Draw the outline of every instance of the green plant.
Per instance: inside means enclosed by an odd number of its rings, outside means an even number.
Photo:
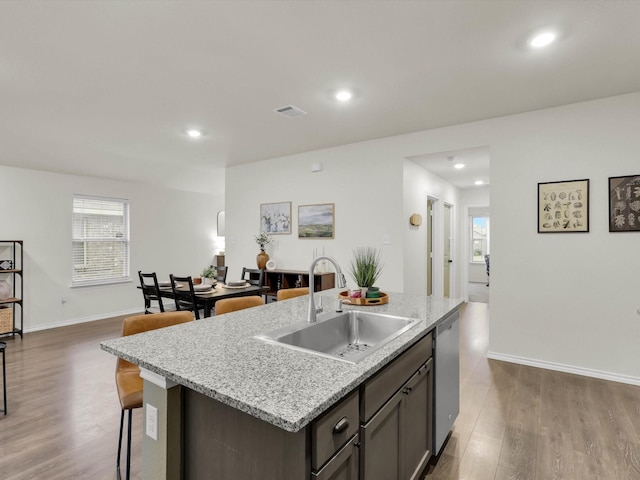
[[[371,247],[359,247],[354,250],[354,257],[351,262],[350,267],[350,273],[356,283],[360,287],[369,287],[373,286],[379,277],[382,271],[381,254],[378,249]]]
[[[205,268],[202,272],[201,276],[205,278],[214,278],[217,276],[217,272],[215,268],[216,267],[210,266]]]
[[[273,240],[269,234],[265,232],[261,232],[260,234],[256,235],[255,236],[256,243],[258,244],[261,250],[264,250],[266,246],[267,245],[271,244]]]

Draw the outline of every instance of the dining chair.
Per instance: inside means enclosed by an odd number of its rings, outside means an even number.
[[[280,301],[292,298],[309,294],[309,287],[298,287],[300,288],[295,288],[281,289],[277,291],[276,297],[277,301]]]
[[[121,415],[117,459],[117,477],[120,478],[120,466],[123,430],[125,411],[128,411],[128,418],[126,472],[126,480],[130,479],[131,444],[132,424],[132,410],[143,406],[143,380],[140,376],[140,367],[118,357],[116,365],[116,385],[121,408]],[[150,315],[144,314],[125,318],[123,322],[122,336],[126,336],[193,321],[193,317],[190,312],[163,312]]]
[[[181,311],[185,310],[193,312],[195,319],[200,320],[200,315],[195,292],[193,285],[193,281],[191,276],[181,277],[170,274],[171,285],[174,296],[176,310]],[[178,288],[182,285],[182,289]]]
[[[242,273],[241,280],[245,280],[247,282],[251,285],[255,286],[262,287],[264,283],[264,270],[260,269],[252,269],[243,267]]]
[[[216,280],[221,283],[225,283],[226,281],[227,276],[228,268],[227,266],[217,266],[215,267],[216,271]]]
[[[216,316],[219,315],[243,309],[264,305],[264,302],[261,296],[253,295],[251,296],[241,297],[222,299],[216,302],[215,309]]]
[[[138,271],[139,278],[144,300],[145,308],[145,314],[149,314],[163,312],[166,310],[161,297],[159,286],[156,274],[155,272],[149,273],[144,273]],[[152,306],[152,302],[157,302],[157,306]]]

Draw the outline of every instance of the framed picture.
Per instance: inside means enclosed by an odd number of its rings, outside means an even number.
[[[633,176],[609,177],[609,232],[623,232],[640,231],[640,175],[631,175]]]
[[[279,203],[275,203],[261,204],[260,209],[260,232],[263,232],[271,234],[291,234],[291,202],[281,202]]]
[[[334,238],[334,203],[328,203],[330,204],[300,205],[298,208],[298,237],[307,239],[320,238]]]
[[[589,232],[589,179],[578,180],[538,183],[538,233],[572,233]]]

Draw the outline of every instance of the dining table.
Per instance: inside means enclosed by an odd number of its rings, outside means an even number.
[[[195,291],[196,300],[198,307],[204,310],[204,317],[210,317],[216,302],[222,299],[255,295],[261,296],[269,289],[265,286],[258,286],[247,284],[241,287],[235,286],[229,286],[224,284],[218,283],[211,289],[204,291]],[[166,298],[175,299],[174,293],[170,285],[165,284],[169,282],[160,282],[160,296]],[[188,291],[188,288],[181,287],[179,291],[183,292]]]

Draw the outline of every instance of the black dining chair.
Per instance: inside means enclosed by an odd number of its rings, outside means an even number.
[[[175,300],[176,311],[181,311],[185,310],[194,312],[195,319],[199,320],[200,316],[195,291],[193,285],[192,276],[181,277],[170,274],[171,285]]]
[[[150,314],[162,312],[165,312],[165,308],[160,294],[160,290],[156,274],[155,272],[149,273],[144,273],[138,271],[139,278],[144,300],[145,308],[145,314]],[[158,306],[152,306],[152,302],[156,302]]]
[[[226,282],[228,267],[226,266],[217,266],[215,267],[216,271],[216,278],[217,282],[224,283]]]
[[[264,285],[264,270],[258,269],[251,269],[243,267],[242,273],[241,280],[244,280],[251,285],[261,287]]]

